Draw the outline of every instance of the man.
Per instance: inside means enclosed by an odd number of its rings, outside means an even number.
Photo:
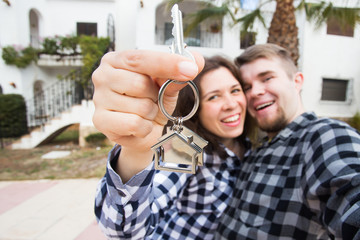
[[[267,140],[245,160],[237,183],[233,198],[221,221],[216,238],[222,239],[360,239],[360,134],[342,122],[324,118],[319,118],[313,113],[305,111],[301,101],[300,93],[304,78],[302,73],[298,72],[287,51],[281,47],[271,44],[251,46],[236,59],[244,85],[244,89],[248,104],[248,112],[256,121],[259,128],[267,133]]]

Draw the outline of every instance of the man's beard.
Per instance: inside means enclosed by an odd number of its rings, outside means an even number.
[[[257,124],[259,128],[267,133],[277,133],[279,132],[287,126],[287,123],[285,115],[283,111],[279,111],[276,115],[278,116],[275,118],[269,119],[265,119],[265,121],[260,122],[256,119]]]

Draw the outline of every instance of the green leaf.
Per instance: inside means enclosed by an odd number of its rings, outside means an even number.
[[[222,20],[222,19],[226,14],[230,12],[226,4],[224,4],[219,7],[210,5],[207,7],[196,12],[191,14],[186,15],[186,20],[189,21],[189,25],[185,28],[184,33],[185,36],[189,36],[187,35],[197,26],[201,23],[208,19]]]
[[[247,32],[252,30],[254,22],[258,19],[264,26],[266,29],[266,26],[265,21],[261,14],[261,12],[259,8],[258,8],[235,21],[237,22],[235,23],[242,23],[242,31],[243,31]]]

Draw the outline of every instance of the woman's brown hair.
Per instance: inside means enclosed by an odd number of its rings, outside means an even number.
[[[217,153],[221,158],[226,154],[223,148],[220,144],[221,138],[213,134],[206,129],[201,123],[199,118],[199,114],[201,107],[201,103],[199,108],[192,118],[184,122],[183,125],[195,132],[203,138],[209,142],[209,143],[205,150],[208,154]],[[193,81],[199,90],[201,96],[201,87],[200,82],[204,75],[208,73],[221,67],[224,67],[228,69],[240,83],[242,85],[240,78],[240,74],[238,69],[233,63],[223,56],[218,55],[209,58],[205,58],[205,65],[202,71]],[[180,116],[184,117],[190,112],[194,105],[194,95],[193,91],[190,86],[186,86],[180,91],[178,99],[176,108],[172,116]],[[244,131],[242,135],[237,138],[241,143],[243,143],[247,133],[249,124],[248,123],[248,114],[245,121]],[[169,122],[166,126],[172,126],[173,122]]]

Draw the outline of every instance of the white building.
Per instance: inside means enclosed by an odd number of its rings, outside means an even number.
[[[4,2],[0,2],[0,46],[17,45],[25,46],[39,44],[37,39],[58,35],[75,35],[82,26],[95,28],[97,36],[102,37],[111,36],[113,27],[115,31],[115,50],[136,49],[147,49],[165,51],[169,51],[172,24],[169,10],[165,12],[165,5],[162,0],[10,0],[10,7]],[[356,112],[360,112],[360,69],[358,65],[360,61],[360,26],[347,36],[328,34],[329,26],[325,24],[316,30],[314,24],[305,20],[304,14],[298,13],[297,22],[299,29],[300,54],[299,67],[304,74],[305,80],[302,94],[306,110],[313,110],[320,116],[347,118],[352,117]],[[22,94],[26,100],[33,98],[35,89],[45,89],[58,81],[57,75],[64,75],[73,68],[80,68],[81,62],[77,61],[65,61],[59,62],[47,60],[42,60],[23,69],[12,66],[6,65],[1,57],[0,62],[0,90],[3,94],[14,93]],[[244,50],[240,47],[244,42],[240,42],[240,26],[231,27],[230,19],[224,18],[222,22],[208,21],[193,31],[188,43],[189,49],[201,52],[205,56],[210,56],[216,54],[224,54],[232,58],[238,56]],[[256,32],[256,43],[265,43],[267,38],[267,29],[258,23],[254,28]],[[179,4],[181,10],[185,16],[198,8],[198,1],[194,0]],[[82,122],[84,126],[91,127],[91,109],[88,115],[83,115],[83,120],[76,119],[72,122]],[[270,5],[264,14],[268,27],[274,10],[274,5]],[[247,10],[239,10],[238,15],[244,14]],[[217,26],[222,25],[222,29],[213,29]]]

